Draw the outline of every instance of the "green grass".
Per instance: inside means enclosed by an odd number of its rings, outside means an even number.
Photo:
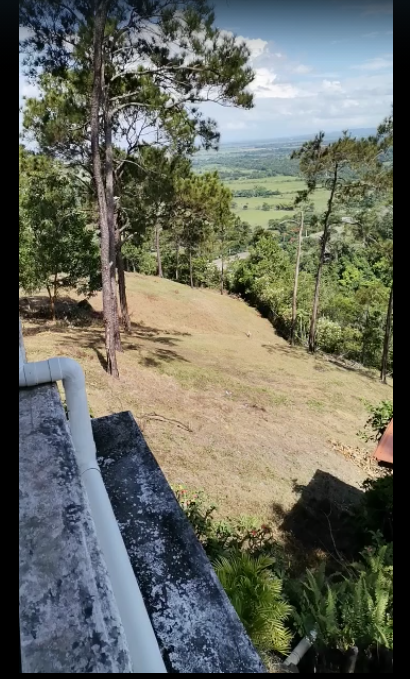
[[[297,209],[293,212],[274,209],[279,204],[293,204],[299,191],[303,190],[306,186],[304,181],[298,177],[278,176],[261,179],[242,179],[226,182],[227,186],[234,192],[241,190],[249,190],[258,185],[272,191],[280,191],[282,195],[278,196],[244,198],[246,197],[234,197],[236,205],[234,212],[254,228],[258,226],[267,228],[270,220],[283,221],[296,215]],[[328,191],[320,188],[311,198],[317,212],[321,214],[325,210],[328,198]],[[260,209],[265,202],[273,208],[269,211],[264,211]],[[248,209],[243,208],[247,205]]]

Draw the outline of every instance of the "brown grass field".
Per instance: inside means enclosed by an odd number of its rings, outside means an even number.
[[[134,330],[132,335],[123,337],[124,353],[119,356],[121,381],[110,379],[104,371],[104,345],[101,321],[97,318],[89,327],[75,327],[65,320],[55,324],[26,313],[22,316],[28,360],[40,360],[56,355],[68,355],[79,361],[85,369],[90,407],[95,417],[125,410],[132,411],[170,482],[205,491],[218,504],[223,515],[250,515],[271,520],[274,504],[289,509],[297,499],[293,485],[307,485],[317,470],[330,473],[349,484],[359,486],[367,474],[354,463],[333,449],[332,440],[354,448],[360,444],[357,434],[366,421],[365,401],[377,402],[392,395],[391,387],[383,387],[375,376],[335,364],[325,357],[311,357],[302,349],[292,349],[276,335],[270,323],[243,302],[206,290],[194,290],[175,283],[130,274],[127,279]],[[101,299],[97,296],[91,301],[95,310],[101,311]],[[39,302],[30,301],[31,309]],[[60,307],[64,315],[64,302]]]

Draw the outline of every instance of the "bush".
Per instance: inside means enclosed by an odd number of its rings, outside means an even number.
[[[285,551],[274,539],[270,528],[259,524],[255,519],[220,521],[215,517],[216,508],[203,493],[191,493],[181,487],[175,491],[180,503],[213,564],[223,586],[255,645],[269,664],[269,653],[287,654],[292,640],[292,635],[288,627],[293,622],[293,632],[303,637],[315,633],[313,658],[316,665],[343,673],[351,649],[359,649],[359,656],[353,655],[354,661],[367,672],[391,665],[393,644],[393,544],[382,544],[382,537],[378,531],[382,522],[382,513],[387,507],[393,516],[392,477],[366,482],[366,491],[361,509],[361,518],[355,517],[358,534],[369,543],[369,533],[376,546],[363,549],[357,564],[341,563],[344,572],[334,573],[324,561],[316,571],[307,570],[304,578],[290,578],[291,564],[286,561]]]
[[[289,650],[292,636],[285,624],[291,613],[291,607],[283,598],[281,581],[273,576],[271,570],[274,563],[267,557],[254,557],[248,554],[238,552],[237,554],[218,560],[215,565],[216,572],[223,586],[248,633],[258,650],[262,652],[275,652],[285,656]]]
[[[369,435],[366,431],[359,434],[366,442],[373,441],[380,441],[388,426],[393,418],[394,410],[394,405],[392,401],[386,400],[375,406],[368,404],[368,409],[370,413],[370,416],[366,424],[366,429],[370,431]]]
[[[320,318],[317,325],[317,344],[318,348],[327,353],[339,353],[342,347],[343,339],[343,332],[339,323],[330,320],[326,318]]]
[[[150,251],[148,245],[140,246],[136,246],[129,242],[124,244],[122,251],[123,257],[126,263],[127,270],[131,269],[143,275],[155,275],[157,271],[157,263],[155,255]]]
[[[236,521],[232,520],[224,521],[216,519],[215,515],[217,508],[207,497],[203,492],[190,492],[181,486],[174,491],[179,502],[208,556],[213,561],[242,551],[255,556],[269,555],[278,573],[283,573],[287,566],[284,554],[274,539],[271,528],[267,525],[263,525],[256,519],[245,517],[240,518]]]
[[[369,547],[363,554],[360,563],[349,567],[347,576],[335,576],[330,580],[326,575],[324,566],[316,573],[308,571],[305,579],[297,592],[294,616],[300,636],[310,636],[314,630],[317,637],[314,645],[321,651],[332,649],[344,651],[356,646],[362,653],[367,653],[375,646],[380,645],[389,649],[393,649],[393,579],[392,548],[385,546],[376,551]]]

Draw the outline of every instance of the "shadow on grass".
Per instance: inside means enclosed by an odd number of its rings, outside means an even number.
[[[314,562],[319,552],[331,558],[339,564],[344,559],[351,560],[355,558],[360,547],[357,542],[357,528],[353,519],[354,511],[363,497],[363,492],[357,488],[346,483],[331,474],[317,470],[310,482],[306,485],[301,485],[294,481],[293,486],[294,491],[300,495],[299,499],[290,511],[285,511],[283,507],[275,503],[272,507],[272,518],[287,537],[289,551],[294,552],[296,544],[300,547],[300,552],[307,564]]]
[[[29,322],[31,326],[24,329],[24,336],[34,336],[44,332],[58,333],[62,335],[59,344],[60,348],[67,347],[68,352],[73,349],[73,335],[66,332],[70,329],[76,330],[76,345],[81,349],[92,349],[95,353],[102,368],[106,371],[107,367],[104,343],[104,330],[102,313],[95,311],[89,302],[85,300],[79,303],[69,297],[60,297],[56,303],[56,320],[54,324],[50,319],[49,299],[45,296],[23,297],[19,301],[19,312],[22,319]],[[157,328],[148,327],[142,324],[134,324],[131,334],[122,333],[121,339],[123,352],[140,352],[144,350],[148,352],[148,356],[142,357],[138,362],[145,367],[157,368],[166,363],[174,362],[190,363],[173,349],[181,342],[183,337],[189,337],[189,333],[165,331]],[[144,340],[144,345],[134,340]]]
[[[343,371],[352,372],[357,374],[368,378],[374,381],[377,380],[377,376],[374,371],[361,365],[352,364],[348,362],[344,362],[336,357],[327,356],[327,361],[333,366],[335,366],[338,370]]]
[[[145,339],[154,339],[159,337],[160,335],[174,337],[189,337],[192,335],[190,333],[175,331],[167,331],[156,328],[149,327],[142,324],[132,323],[132,335]],[[165,344],[166,338],[162,338],[162,340],[155,340],[164,342]]]
[[[284,354],[290,357],[295,358],[306,358],[306,354],[300,347],[296,348],[297,347],[293,348],[289,346],[273,345],[266,344],[261,346],[270,354],[273,355],[279,353]]]
[[[32,323],[34,327],[26,328],[24,335],[31,336],[44,332],[64,332],[69,327],[87,328],[96,324],[102,324],[103,320],[101,313],[94,310],[90,303],[86,299],[79,302],[69,297],[61,297],[56,300],[55,309],[55,322],[52,321],[50,314],[49,298],[45,296],[35,296],[31,297],[24,297],[19,300],[19,313],[21,318]]]

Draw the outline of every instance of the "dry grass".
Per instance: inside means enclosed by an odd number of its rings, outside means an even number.
[[[124,336],[124,352],[119,358],[121,379],[118,383],[107,376],[102,367],[104,348],[102,329],[98,322],[87,328],[72,328],[65,324],[54,326],[45,322],[23,321],[26,347],[30,361],[56,355],[68,355],[78,360],[85,368],[90,405],[95,417],[130,409],[144,429],[144,434],[170,482],[205,489],[227,515],[249,514],[271,519],[273,505],[281,505],[287,510],[295,501],[293,480],[302,485],[308,483],[318,468],[356,486],[366,477],[364,471],[333,449],[331,442],[336,440],[353,447],[358,443],[356,432],[363,427],[366,416],[363,400],[374,402],[391,397],[391,388],[381,386],[375,377],[348,370],[323,359],[310,357],[302,350],[292,350],[274,332],[270,324],[244,303],[209,291],[195,290],[167,281],[128,275],[130,304],[134,329],[131,336]],[[101,299],[94,298],[93,307],[100,311]],[[154,413],[166,420],[145,417]],[[186,425],[168,422],[166,418],[177,420]]]

